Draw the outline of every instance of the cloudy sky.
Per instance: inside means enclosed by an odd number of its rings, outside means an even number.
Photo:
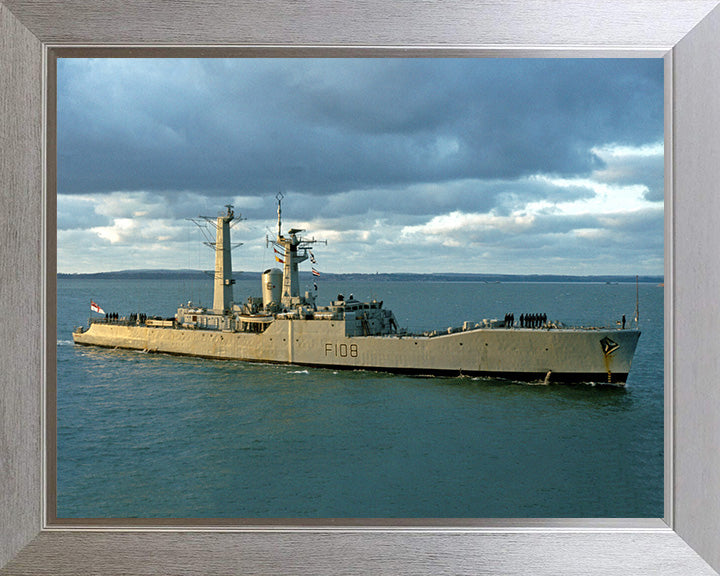
[[[284,229],[295,226],[328,243],[315,249],[319,270],[330,272],[447,272],[595,274],[663,274],[663,61],[659,59],[437,59],[60,59],[58,67],[58,272],[91,272],[145,268],[213,268],[213,256],[190,217],[218,215],[229,202],[247,219],[235,226],[233,240],[244,243],[232,253],[235,270],[260,271],[275,263],[264,237],[276,230],[276,193],[283,192]]]

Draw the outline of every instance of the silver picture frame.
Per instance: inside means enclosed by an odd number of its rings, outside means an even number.
[[[525,574],[715,574],[720,565],[720,388],[716,386],[720,345],[712,330],[718,324],[716,247],[718,240],[720,137],[720,11],[717,0],[654,0],[604,3],[503,0],[440,2],[321,1],[252,3],[248,0],[191,2],[76,0],[39,3],[28,0],[0,0],[0,199],[0,301],[5,311],[0,331],[0,574],[178,573],[389,574]],[[55,212],[53,164],[56,152],[48,140],[53,51],[73,49],[100,52],[121,47],[139,52],[150,48],[192,53],[222,49],[296,55],[549,56],[641,56],[664,58],[666,83],[665,448],[665,514],[663,519],[489,520],[400,523],[325,522],[300,525],[206,526],[161,523],[63,526],[52,522],[48,510],[48,465],[54,445],[44,432],[53,402],[45,386],[56,343],[44,330],[55,305],[53,288]]]

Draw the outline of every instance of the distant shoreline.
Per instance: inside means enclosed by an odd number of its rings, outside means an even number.
[[[586,275],[534,274],[488,274],[466,273],[346,273],[342,274],[324,273],[319,280],[385,281],[425,281],[498,283],[507,282],[574,282],[597,283],[635,283],[636,275]],[[152,280],[193,279],[203,278],[209,280],[213,275],[199,270],[123,270],[119,271],[92,273],[57,273],[57,279],[143,279]],[[239,280],[259,280],[262,272],[245,272],[235,271],[232,276]],[[664,276],[640,275],[637,280],[642,283],[664,283]],[[304,280],[313,278],[310,272],[300,272],[300,277]]]

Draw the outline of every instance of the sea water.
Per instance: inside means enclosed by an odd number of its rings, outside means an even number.
[[[189,301],[212,304],[211,283],[185,280],[58,279],[57,344],[57,516],[71,518],[324,518],[663,517],[663,287],[640,283],[640,340],[626,387],[582,384],[531,384],[484,378],[411,377],[364,371],[346,371],[192,358],[72,345],[72,329],[87,322],[91,298],[108,312],[173,316],[178,305]],[[348,282],[318,281],[318,302],[323,305],[341,293],[361,299],[375,298],[394,311],[400,326],[414,331],[440,329],[513,313],[541,313],[570,325],[616,325],[624,313],[630,326],[636,303],[636,284],[432,282]],[[239,280],[234,289],[238,301],[260,293],[259,282]]]

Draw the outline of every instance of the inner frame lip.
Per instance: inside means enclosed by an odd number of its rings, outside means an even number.
[[[428,45],[424,46],[317,45],[267,45],[105,44],[43,43],[43,114],[42,141],[44,226],[42,243],[44,340],[42,428],[43,433],[42,480],[44,485],[42,512],[44,530],[133,532],[137,531],[202,532],[381,532],[522,533],[545,532],[551,533],[648,532],[673,533],[673,465],[672,364],[668,362],[672,353],[672,296],[674,281],[670,250],[673,244],[672,207],[672,45],[603,47],[581,46],[559,46],[517,47]],[[664,299],[665,329],[664,342],[664,440],[665,481],[663,518],[63,518],[57,518],[57,380],[56,347],[57,281],[57,58],[558,58],[645,58],[664,59],[664,94],[665,276]]]

